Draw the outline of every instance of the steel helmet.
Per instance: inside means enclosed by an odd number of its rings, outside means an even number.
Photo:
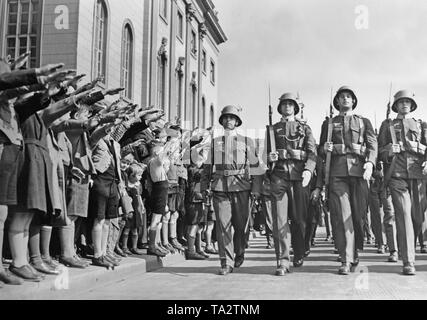
[[[408,90],[400,90],[402,91],[398,91],[394,96],[394,101],[392,106],[392,110],[397,113],[398,113],[397,106],[397,102],[401,99],[405,99],[403,98],[409,99],[412,101],[411,112],[412,112],[417,109],[417,104],[415,100],[415,96],[414,93]]]
[[[354,99],[353,110],[355,109],[358,103],[358,100],[355,94],[353,89],[348,86],[343,86],[339,88],[334,98],[333,103],[334,107],[339,111],[338,97],[340,93],[345,91],[350,92]]]
[[[222,109],[220,119],[219,117],[219,122],[222,126],[222,121],[224,116],[228,115],[232,115],[236,117],[237,121],[236,127],[237,127],[241,126],[242,122],[241,118],[240,117],[241,108],[236,106],[231,105],[227,105],[229,106],[226,106]]]
[[[279,104],[277,108],[277,110],[281,115],[280,107],[283,101],[288,100],[292,101],[294,103],[295,107],[295,115],[299,114],[300,108],[298,101],[298,97],[295,94],[291,93],[284,93],[279,99]]]

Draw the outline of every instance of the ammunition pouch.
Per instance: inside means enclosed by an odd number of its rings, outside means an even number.
[[[407,151],[411,153],[413,153],[424,156],[426,152],[426,149],[427,147],[419,142],[407,141],[407,148],[405,148],[405,151]]]
[[[279,155],[279,160],[295,160],[306,161],[307,159],[307,154],[305,151],[296,149],[277,149],[277,151]]]
[[[340,155],[353,154],[357,155],[361,157],[365,157],[366,155],[366,149],[365,145],[352,143],[352,145],[351,149],[349,148],[344,144],[334,144],[333,146],[333,150],[332,154],[335,155]]]
[[[235,176],[245,175],[246,173],[246,169],[242,169],[238,170],[218,170],[214,173],[217,175],[224,176],[224,177]]]

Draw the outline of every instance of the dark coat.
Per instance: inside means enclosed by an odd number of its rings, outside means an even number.
[[[19,70],[8,73],[0,73],[0,91],[8,89],[12,89],[18,87],[35,84],[38,82],[35,71],[35,69],[31,69],[27,70]]]

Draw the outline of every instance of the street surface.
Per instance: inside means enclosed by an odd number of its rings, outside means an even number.
[[[318,237],[310,255],[305,261],[303,267],[298,269],[291,267],[292,272],[283,277],[274,276],[276,264],[274,256],[274,249],[266,249],[266,237],[259,236],[251,241],[244,264],[226,277],[217,275],[219,267],[218,255],[203,261],[186,261],[151,272],[133,275],[126,279],[81,291],[65,290],[49,294],[44,298],[55,299],[90,299],[187,300],[292,300],[367,299],[427,299],[427,255],[417,254],[417,276],[402,276],[401,271],[402,267],[401,263],[387,263],[388,254],[377,254],[374,245],[368,245],[360,256],[361,263],[357,271],[347,276],[338,275],[337,271],[340,263],[336,261],[337,255],[333,253],[333,243],[324,241],[324,228],[319,228]]]

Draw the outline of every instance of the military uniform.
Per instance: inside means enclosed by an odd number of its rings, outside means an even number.
[[[379,253],[382,253],[385,244],[387,244],[391,255],[397,251],[397,247],[396,230],[394,210],[390,191],[384,185],[383,175],[381,174],[379,170],[376,170],[371,181],[369,193],[369,207],[371,216],[372,228],[376,241]]]
[[[255,149],[254,142],[248,137],[237,134],[236,130],[225,130],[224,135],[214,138],[208,159],[213,162],[213,170],[211,186],[213,205],[216,216],[216,230],[220,261],[222,268],[232,268],[233,264],[236,268],[243,263],[246,243],[245,234],[248,224],[250,209],[250,192],[259,192],[261,175],[256,174],[253,182],[251,168],[256,169],[259,164],[257,153]],[[234,115],[238,120],[238,127],[241,123],[239,113],[239,109],[233,106],[228,106],[223,109],[222,114],[219,120],[222,124],[222,118],[227,115]],[[209,183],[209,174],[210,170],[204,170],[201,182],[202,186],[201,190],[207,190]],[[232,229],[234,229],[234,236]]]
[[[270,175],[270,184],[271,204],[273,228],[273,235],[278,267],[282,269],[289,269],[289,252],[292,233],[292,244],[294,252],[294,266],[300,266],[304,257],[305,249],[305,242],[306,224],[309,196],[309,186],[303,187],[302,182],[302,175],[304,171],[309,171],[312,177],[316,166],[316,160],[317,156],[315,139],[310,128],[305,121],[291,116],[288,121],[284,118],[273,126],[275,142],[275,146],[278,154],[278,159]],[[280,98],[279,109],[283,100],[290,100],[294,102],[296,115],[299,110],[299,106],[295,96],[291,94],[285,94]],[[288,224],[291,219],[291,225]]]
[[[405,274],[413,274],[415,271],[414,265],[415,259],[415,238],[421,231],[425,211],[427,207],[426,190],[426,175],[424,175],[422,166],[426,159],[427,133],[427,123],[408,117],[403,117],[399,115],[395,120],[387,120],[382,123],[379,135],[380,158],[384,162],[386,171],[391,169],[391,177],[388,185],[391,193],[396,219],[398,247],[403,261]],[[397,112],[396,104],[401,99],[410,99],[412,103],[412,107],[411,112],[417,108],[413,95],[406,91],[400,91],[395,95],[392,110]],[[390,148],[392,144],[398,144],[401,152],[390,156]],[[393,143],[392,131],[394,131],[396,141]]]
[[[342,263],[346,268],[341,273],[346,274],[350,264],[357,265],[358,261],[357,250],[363,250],[364,234],[363,221],[368,209],[368,183],[363,178],[365,164],[369,162],[374,166],[377,158],[377,140],[371,122],[366,118],[352,114],[341,114],[332,118],[332,137],[333,149],[331,157],[329,188],[329,207],[331,214],[331,220],[335,226],[334,239],[336,243]],[[329,120],[325,120],[322,126],[321,136],[319,145],[322,157],[326,158],[324,146],[327,141],[328,125]],[[345,91],[352,94],[354,103],[353,110],[357,105],[357,99],[353,91],[347,87],[340,87],[334,99],[334,107],[339,110],[338,100],[339,94]]]

